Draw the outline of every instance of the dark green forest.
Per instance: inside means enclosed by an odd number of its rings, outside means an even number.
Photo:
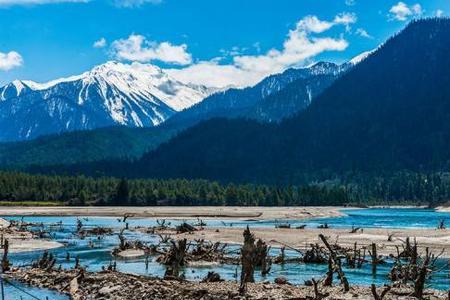
[[[427,175],[408,173],[398,173],[391,176],[364,176],[360,174],[348,174],[344,180],[329,180],[307,185],[278,187],[274,186],[249,184],[241,185],[229,184],[225,185],[204,180],[170,180],[101,178],[35,175],[15,172],[0,172],[0,204],[5,205],[41,204],[48,205],[67,205],[78,206],[91,205],[95,206],[110,205],[154,206],[158,205],[197,206],[203,205],[222,206],[294,206],[357,205],[362,206],[372,204],[384,205],[403,204],[417,204],[435,206],[446,203],[450,197],[450,174],[433,174]]]

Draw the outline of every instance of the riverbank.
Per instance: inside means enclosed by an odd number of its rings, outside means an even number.
[[[436,211],[441,212],[450,212],[450,207],[448,206],[440,206],[436,208]]]
[[[94,273],[82,272],[78,270],[65,271],[22,268],[13,270],[7,274],[8,278],[36,287],[52,289],[71,296],[71,299],[153,299],[163,300],[168,299],[193,300],[254,299],[272,299],[276,300],[293,299],[316,299],[314,292],[314,287],[305,285],[297,286],[289,284],[276,284],[267,282],[261,283],[247,283],[247,291],[245,296],[239,295],[239,284],[233,281],[204,282],[160,280],[160,279],[109,271]],[[344,293],[341,286],[326,287],[319,283],[319,291],[322,296],[320,299],[373,299],[370,287],[351,286],[349,292]],[[409,296],[412,292],[411,288],[403,286],[393,288],[387,292],[385,299],[414,299]],[[430,300],[447,298],[447,292],[428,289],[425,296]],[[384,288],[378,288],[379,295]]]
[[[340,211],[344,207],[222,207],[211,207],[205,206],[197,207],[193,206],[185,207],[165,207],[161,206],[155,207],[66,207],[17,207],[10,206],[6,207],[0,207],[0,216],[92,216],[119,217],[125,214],[140,218],[148,217],[151,218],[169,218],[173,219],[196,218],[223,218],[263,220],[286,219],[303,219],[316,218],[339,217],[345,215]]]

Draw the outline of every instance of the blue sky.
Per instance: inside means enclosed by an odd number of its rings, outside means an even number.
[[[450,0],[417,0],[409,1],[379,0],[172,0],[0,0],[0,85],[15,79],[28,79],[40,82],[81,73],[97,65],[113,59],[127,62],[154,63],[168,70],[172,75],[183,81],[217,86],[252,84],[264,76],[294,66],[302,66],[318,60],[344,61],[362,52],[373,49],[388,37],[402,28],[413,18],[423,16],[450,15]]]

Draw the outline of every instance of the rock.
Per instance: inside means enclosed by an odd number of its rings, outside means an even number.
[[[223,281],[218,273],[214,272],[208,272],[207,276],[201,281],[204,282],[219,282]]]
[[[98,293],[101,295],[105,296],[109,296],[113,294],[115,292],[121,289],[121,286],[113,286],[111,287],[107,286],[109,287],[104,287],[100,289]]]
[[[280,277],[275,278],[274,282],[277,284],[282,285],[289,284],[288,280],[286,280],[288,279],[282,276],[278,276]]]
[[[145,257],[146,255],[144,251],[145,250],[135,249],[129,249],[118,252],[116,255],[117,257],[125,259],[133,259]]]

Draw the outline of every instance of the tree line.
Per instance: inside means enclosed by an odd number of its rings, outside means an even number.
[[[392,174],[376,174],[350,173],[338,178],[316,181],[302,185],[277,186],[248,184],[225,184],[215,181],[175,179],[169,180],[147,179],[121,179],[110,177],[102,177],[39,175],[16,172],[0,172],[0,204],[10,204],[25,202],[57,203],[76,206],[93,205],[97,206],[108,205],[158,206],[156,205],[197,206],[207,205],[216,206],[291,206],[356,205],[360,206],[380,204],[390,205],[397,204],[408,204],[437,206],[448,202],[450,198],[450,173],[421,174],[403,171]]]
[[[216,206],[274,206],[315,205],[343,205],[349,201],[345,189],[341,187],[310,186],[280,187],[248,184],[244,185],[225,184],[203,180],[192,180],[176,179],[172,180],[140,179],[94,178],[82,176],[60,176],[38,175],[16,172],[0,172],[0,201],[5,203],[29,201],[44,202],[56,202],[68,205],[82,206],[87,205],[145,205],[149,206],[164,205],[191,206],[209,205]]]

